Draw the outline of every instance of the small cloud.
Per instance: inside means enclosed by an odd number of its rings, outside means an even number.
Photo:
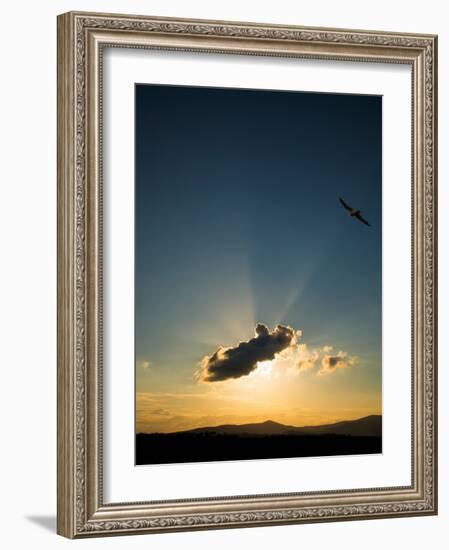
[[[159,416],[168,416],[172,413],[166,409],[160,408],[156,409],[155,409],[148,411],[148,414]]]
[[[196,374],[198,380],[205,382],[216,382],[248,375],[256,369],[259,362],[271,360],[278,354],[296,342],[297,333],[291,327],[279,325],[271,332],[266,325],[260,323],[255,326],[255,337],[245,342],[240,342],[236,347],[219,347],[213,355],[204,357],[200,363],[200,368]]]
[[[308,370],[313,369],[316,365],[318,359],[318,355],[314,356],[312,356],[302,359],[301,359],[297,362],[297,366],[298,370]]]
[[[297,354],[299,357],[296,363],[296,366],[299,371],[311,370],[316,366],[320,356],[318,350],[309,351],[306,344],[298,344],[297,349],[298,353]]]
[[[142,360],[137,360],[137,368],[145,369],[149,369],[152,365],[153,364],[149,361],[140,359]]]
[[[355,365],[357,361],[357,357],[353,356],[352,357],[348,357],[346,352],[340,351],[335,355],[324,355],[321,361],[321,365],[317,375],[325,375],[330,374],[335,372],[339,369],[345,369]]]

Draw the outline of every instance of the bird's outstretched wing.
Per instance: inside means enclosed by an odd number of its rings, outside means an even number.
[[[370,223],[365,220],[360,214],[357,214],[355,217],[360,221],[366,225],[371,227]]]
[[[351,211],[352,209],[343,199],[339,197],[339,200],[342,205],[346,210]]]

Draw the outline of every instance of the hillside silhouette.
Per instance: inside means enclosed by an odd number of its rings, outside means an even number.
[[[382,452],[382,416],[372,415],[358,419],[317,426],[305,426],[301,427],[285,425],[269,420],[259,423],[237,425],[233,424],[199,428],[171,433],[136,434],[136,464],[150,464],[239,460],[271,458],[283,458],[361,454],[373,454]]]

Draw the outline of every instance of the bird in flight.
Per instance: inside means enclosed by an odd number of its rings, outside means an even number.
[[[353,217],[357,218],[358,220],[366,225],[371,227],[370,223],[364,219],[361,215],[360,210],[353,208],[346,203],[343,199],[339,197],[339,200],[343,207],[348,211],[350,216]]]

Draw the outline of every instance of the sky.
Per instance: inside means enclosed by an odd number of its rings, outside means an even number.
[[[135,91],[135,214],[136,432],[171,432],[195,427],[271,420],[297,426],[324,423],[381,413],[381,275],[382,97],[373,96],[137,84]],[[339,202],[339,197],[359,209],[371,228],[350,217]]]

